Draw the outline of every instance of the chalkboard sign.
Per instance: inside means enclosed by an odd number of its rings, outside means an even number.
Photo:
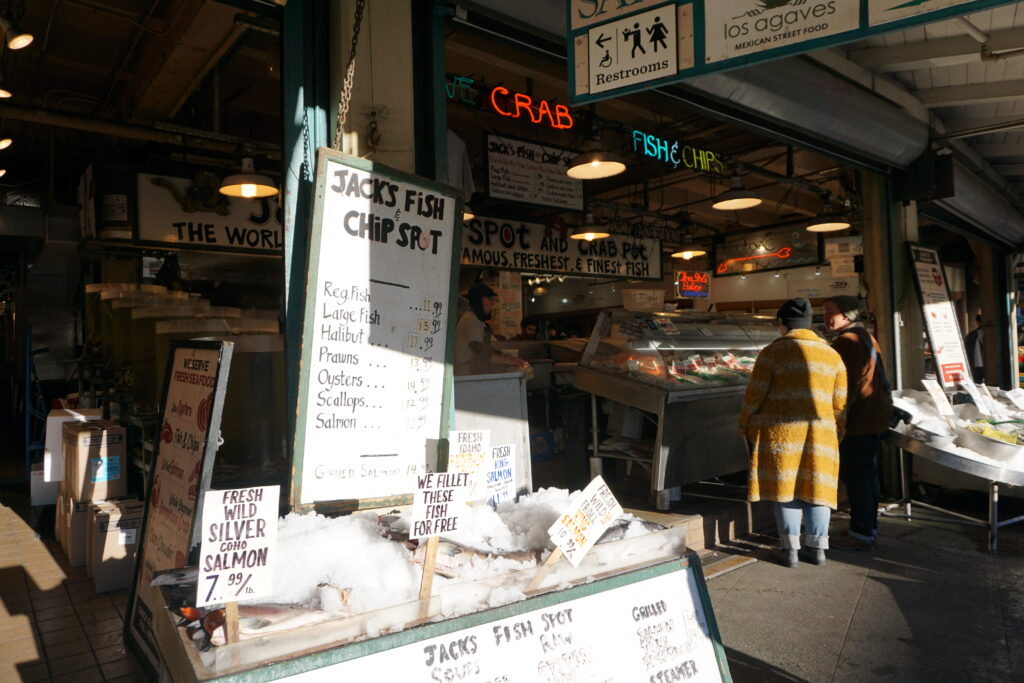
[[[299,682],[324,680],[463,681],[470,683],[505,681],[732,681],[698,558],[692,552],[686,558],[512,604],[498,609],[388,635],[311,656],[307,659],[264,666],[260,673],[270,678]]]
[[[161,422],[148,485],[139,554],[129,600],[129,613],[125,625],[126,634],[153,667],[157,668],[159,656],[152,629],[153,614],[159,601],[155,588],[149,586],[155,572],[188,565],[190,549],[199,543],[200,532],[196,520],[201,519],[203,494],[210,486],[214,457],[218,445],[222,412],[233,348],[233,342],[173,342],[167,369]]]
[[[820,242],[817,234],[808,232],[801,227],[784,227],[730,234],[719,239],[713,244],[713,272],[716,277],[751,273],[817,264],[821,262]]]
[[[447,410],[451,389],[450,354],[456,291],[451,282],[456,269],[462,208],[459,191],[323,147],[319,150],[303,329],[291,496],[292,508],[345,510],[411,503],[417,475],[424,474],[446,452]]]

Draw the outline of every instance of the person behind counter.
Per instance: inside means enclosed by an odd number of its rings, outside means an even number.
[[[782,336],[771,343],[758,355],[743,401],[739,422],[739,433],[746,439],[751,456],[748,499],[774,501],[776,520],[783,550],[783,563],[790,568],[798,567],[801,526],[806,529],[807,560],[819,565],[825,565],[831,511],[837,504],[839,445],[844,429],[847,386],[846,371],[840,356],[811,330],[812,311],[810,302],[805,297],[788,300],[778,311],[777,320]]]
[[[467,294],[469,309],[459,319],[456,327],[454,372],[455,376],[482,374],[516,370],[526,370],[530,366],[524,361],[504,355],[494,349],[491,343],[493,336],[489,323],[497,296],[493,289],[484,283],[479,282],[471,286]]]
[[[834,539],[833,547],[842,550],[873,550],[877,533],[878,506],[880,499],[880,485],[877,467],[877,449],[880,437],[890,427],[893,405],[889,385],[885,375],[878,343],[859,321],[861,308],[860,298],[850,296],[837,296],[825,300],[823,305],[825,328],[836,334],[831,346],[841,357],[845,365],[848,379],[848,400],[846,434],[840,445],[840,478],[847,488],[851,514],[849,532]]]
[[[531,316],[522,318],[520,325],[520,333],[512,339],[514,341],[532,341],[538,339],[539,328],[537,319]]]

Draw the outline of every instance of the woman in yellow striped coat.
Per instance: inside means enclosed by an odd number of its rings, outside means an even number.
[[[800,298],[787,301],[779,310],[777,317],[783,336],[769,344],[758,356],[744,399],[740,419],[740,432],[750,447],[749,501],[773,500],[786,565],[797,567],[800,544],[801,522],[805,529],[805,545],[815,552],[807,558],[820,565],[825,563],[830,515],[837,503],[839,456],[838,445],[844,430],[847,385],[845,366],[840,356],[810,329],[812,314],[810,301]]]

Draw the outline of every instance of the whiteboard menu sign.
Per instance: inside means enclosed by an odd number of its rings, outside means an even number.
[[[574,566],[578,566],[586,554],[623,510],[601,476],[594,478],[569,507],[548,530],[551,540]]]
[[[663,565],[635,574],[647,574],[642,579],[620,586],[615,578],[502,607],[500,613],[514,615],[459,630],[445,630],[451,622],[431,625],[428,632],[441,634],[406,645],[386,634],[372,643],[386,649],[284,679],[302,683],[325,680],[376,680],[420,682],[461,681],[468,683],[528,681],[730,681],[731,677],[714,616],[696,557],[687,562],[664,573]]]
[[[164,405],[144,514],[141,544],[129,604],[127,630],[151,664],[157,667],[158,653],[153,634],[152,621],[159,604],[154,588],[149,585],[156,572],[187,566],[191,548],[199,542],[199,529],[195,522],[202,514],[202,493],[209,488],[214,455],[219,441],[221,417],[233,347],[233,342],[176,342],[170,354],[164,397]]]
[[[196,607],[268,597],[273,594],[273,570],[277,535],[280,485],[238,489],[206,491],[203,508],[198,585]]]
[[[489,134],[486,139],[488,178],[488,193],[491,198],[508,200],[521,203],[583,211],[583,185],[581,180],[574,179],[566,175],[568,164],[578,153],[572,150],[505,136]]]
[[[970,378],[963,341],[954,308],[949,296],[942,263],[937,249],[914,244],[909,244],[910,257],[917,284],[937,378],[944,388],[954,389],[956,384]]]
[[[319,154],[301,354],[292,497],[292,507],[308,508],[317,503],[331,503],[351,508],[398,504],[397,496],[410,503],[417,476],[436,466],[439,441],[447,436],[447,398],[450,394],[449,348],[454,292],[450,281],[455,267],[456,221],[461,218],[461,202],[455,190],[366,161],[321,148]]]

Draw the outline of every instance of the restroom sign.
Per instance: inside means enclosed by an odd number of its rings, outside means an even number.
[[[656,9],[634,15],[590,29],[588,33],[589,49],[589,92],[594,93],[659,79],[677,73],[676,14],[674,5],[666,5]]]

